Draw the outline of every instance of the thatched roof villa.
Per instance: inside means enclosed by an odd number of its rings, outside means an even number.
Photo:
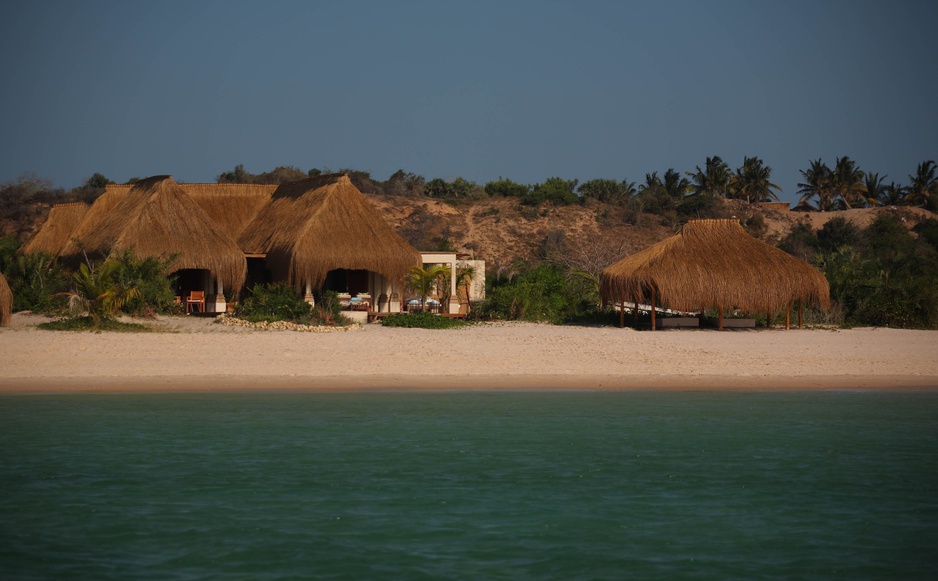
[[[823,274],[809,264],[747,234],[736,219],[691,220],[677,234],[642,251],[624,258],[603,270],[600,278],[601,294],[604,302],[622,305],[626,302],[651,305],[653,330],[656,307],[666,307],[681,311],[693,311],[713,308],[718,311],[721,329],[725,310],[736,308],[749,312],[771,312],[780,308],[789,308],[793,302],[816,304],[826,307],[829,303],[829,285]]]
[[[5,277],[0,272],[0,327],[9,325],[10,323],[12,311],[13,299],[12,293]]]
[[[245,229],[237,242],[248,257],[264,257],[274,280],[284,280],[310,295],[312,289],[320,289],[388,296],[397,293],[400,282],[411,267],[422,263],[420,253],[403,239],[354,185],[346,174],[328,174],[280,185],[269,201]]]
[[[137,256],[177,254],[174,267],[181,271],[179,294],[203,288],[209,296],[208,310],[224,309],[223,289],[239,290],[247,277],[250,282],[284,281],[306,291],[307,298],[312,300],[312,289],[336,290],[344,293],[385,296],[385,307],[390,309],[389,296],[399,292],[401,281],[411,266],[421,264],[421,254],[404,240],[344,174],[329,174],[281,185],[227,184],[177,184],[168,176],[154,176],[131,185],[109,185],[90,208],[82,204],[55,205],[48,220],[24,247],[27,252],[44,251],[76,264],[86,252],[89,257],[102,258],[114,250],[132,248]]]
[[[125,194],[117,189],[105,193],[93,205],[59,254],[65,261],[78,262],[85,255],[100,259],[115,251],[131,249],[136,257],[176,255],[172,267],[176,271],[188,270],[208,272],[218,285],[220,294],[225,287],[237,291],[243,285],[246,275],[245,258],[233,239],[220,228],[185,191],[168,176],[156,176],[136,182]],[[214,292],[211,281],[207,281],[210,291]]]

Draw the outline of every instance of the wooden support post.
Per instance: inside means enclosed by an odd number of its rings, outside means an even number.
[[[718,307],[718,330],[722,331],[723,329],[723,321],[724,311],[723,306],[721,303]]]
[[[789,301],[786,306],[786,315],[785,324],[786,330],[790,330],[790,320],[791,302]]]
[[[624,301],[620,301],[619,303],[620,309],[619,326],[620,328],[624,328]]]
[[[656,330],[656,320],[655,297],[655,290],[652,286],[651,293],[651,329],[652,331]]]
[[[767,319],[766,326],[767,329],[771,328],[772,315],[771,308],[767,307],[766,310]]]
[[[798,298],[798,325],[799,329],[803,329],[803,299]]]

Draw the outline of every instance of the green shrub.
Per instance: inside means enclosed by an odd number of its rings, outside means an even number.
[[[121,322],[113,319],[96,319],[90,316],[81,316],[62,319],[39,324],[37,328],[45,330],[70,331],[121,332],[151,332],[150,328],[142,324]]]
[[[149,315],[155,313],[165,314],[180,310],[175,303],[174,278],[168,276],[168,271],[175,258],[149,257],[137,260],[129,249],[114,257],[118,264],[116,279],[119,288],[135,288],[139,291],[139,295],[125,303],[120,310],[125,313],[137,315]]]
[[[423,313],[403,314],[392,314],[380,320],[382,326],[393,327],[435,329],[449,329],[466,327],[469,324],[462,320],[435,315],[431,313],[421,312]]]
[[[480,318],[495,319],[520,320],[536,322],[564,323],[576,320],[592,310],[598,309],[598,298],[594,289],[588,281],[563,271],[553,264],[542,262],[515,275],[510,280],[502,279],[491,281],[486,293],[487,298],[481,310]]]
[[[267,285],[255,284],[249,291],[248,296],[242,300],[235,313],[237,317],[253,322],[262,322],[288,321],[300,324],[310,324],[312,319],[312,306],[298,297],[296,291],[292,286],[282,283],[274,283]]]
[[[69,279],[67,271],[55,262],[52,256],[42,253],[32,253],[30,254],[20,254],[9,257],[9,265],[4,272],[14,298],[13,311],[27,310],[39,313],[60,314],[66,312],[68,300],[60,294],[69,287]]]

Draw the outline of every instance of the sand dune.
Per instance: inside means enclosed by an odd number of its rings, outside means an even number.
[[[372,324],[346,332],[318,333],[249,330],[217,324],[205,318],[160,318],[154,324],[161,332],[134,334],[49,332],[34,328],[42,317],[16,313],[11,327],[0,329],[0,392],[124,391],[202,389],[480,389],[505,388],[604,389],[749,389],[938,388],[938,332],[890,329],[718,331],[704,330],[637,331],[617,328],[565,327],[523,323],[490,324],[449,331],[386,328]]]

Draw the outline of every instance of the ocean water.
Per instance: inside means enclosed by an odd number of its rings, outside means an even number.
[[[456,392],[424,393],[223,393],[0,396],[0,579],[564,579],[934,579],[938,568],[938,394],[869,392]]]

